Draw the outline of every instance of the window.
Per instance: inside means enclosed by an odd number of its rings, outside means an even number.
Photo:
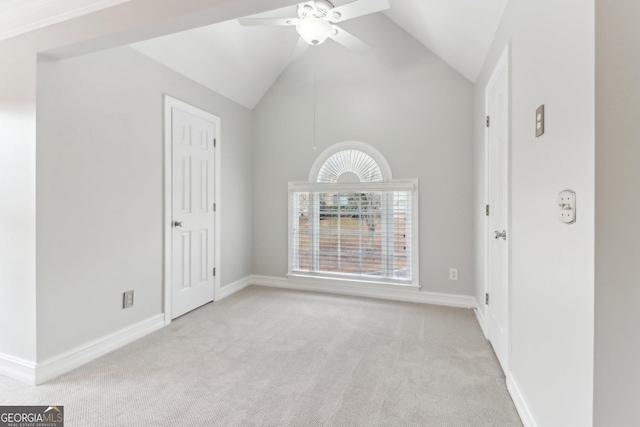
[[[418,286],[417,267],[417,225],[413,220],[417,215],[417,181],[394,181],[384,158],[372,148],[362,143],[347,143],[334,146],[321,155],[312,169],[309,183],[289,183],[290,274],[371,282]]]

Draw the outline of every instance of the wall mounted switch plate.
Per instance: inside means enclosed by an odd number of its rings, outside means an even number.
[[[564,190],[558,194],[559,218],[560,221],[566,224],[573,224],[576,220],[576,195],[574,191],[570,190]]]
[[[545,130],[545,118],[544,105],[541,105],[536,111],[536,137],[539,137],[544,134]]]

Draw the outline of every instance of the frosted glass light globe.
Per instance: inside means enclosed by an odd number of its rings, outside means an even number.
[[[333,26],[326,20],[314,17],[310,18],[301,19],[296,26],[296,30],[307,43],[311,45],[318,45],[324,42],[333,31]]]

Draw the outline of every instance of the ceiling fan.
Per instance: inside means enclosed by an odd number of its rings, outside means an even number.
[[[384,10],[390,7],[388,0],[357,0],[342,6],[335,7],[329,0],[314,0],[301,3],[297,5],[297,17],[287,18],[239,18],[239,24],[246,26],[264,25],[277,26],[295,26],[300,38],[292,55],[294,60],[300,57],[309,45],[318,45],[323,43],[328,37],[345,47],[359,53],[370,47],[364,42],[336,25],[341,22]]]

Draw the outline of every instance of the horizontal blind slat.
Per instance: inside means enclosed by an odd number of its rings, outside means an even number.
[[[354,275],[381,277],[386,279],[411,280],[411,191],[303,192],[293,191],[292,200],[294,205],[292,210],[293,236],[293,269],[297,271],[320,273],[341,273]]]

